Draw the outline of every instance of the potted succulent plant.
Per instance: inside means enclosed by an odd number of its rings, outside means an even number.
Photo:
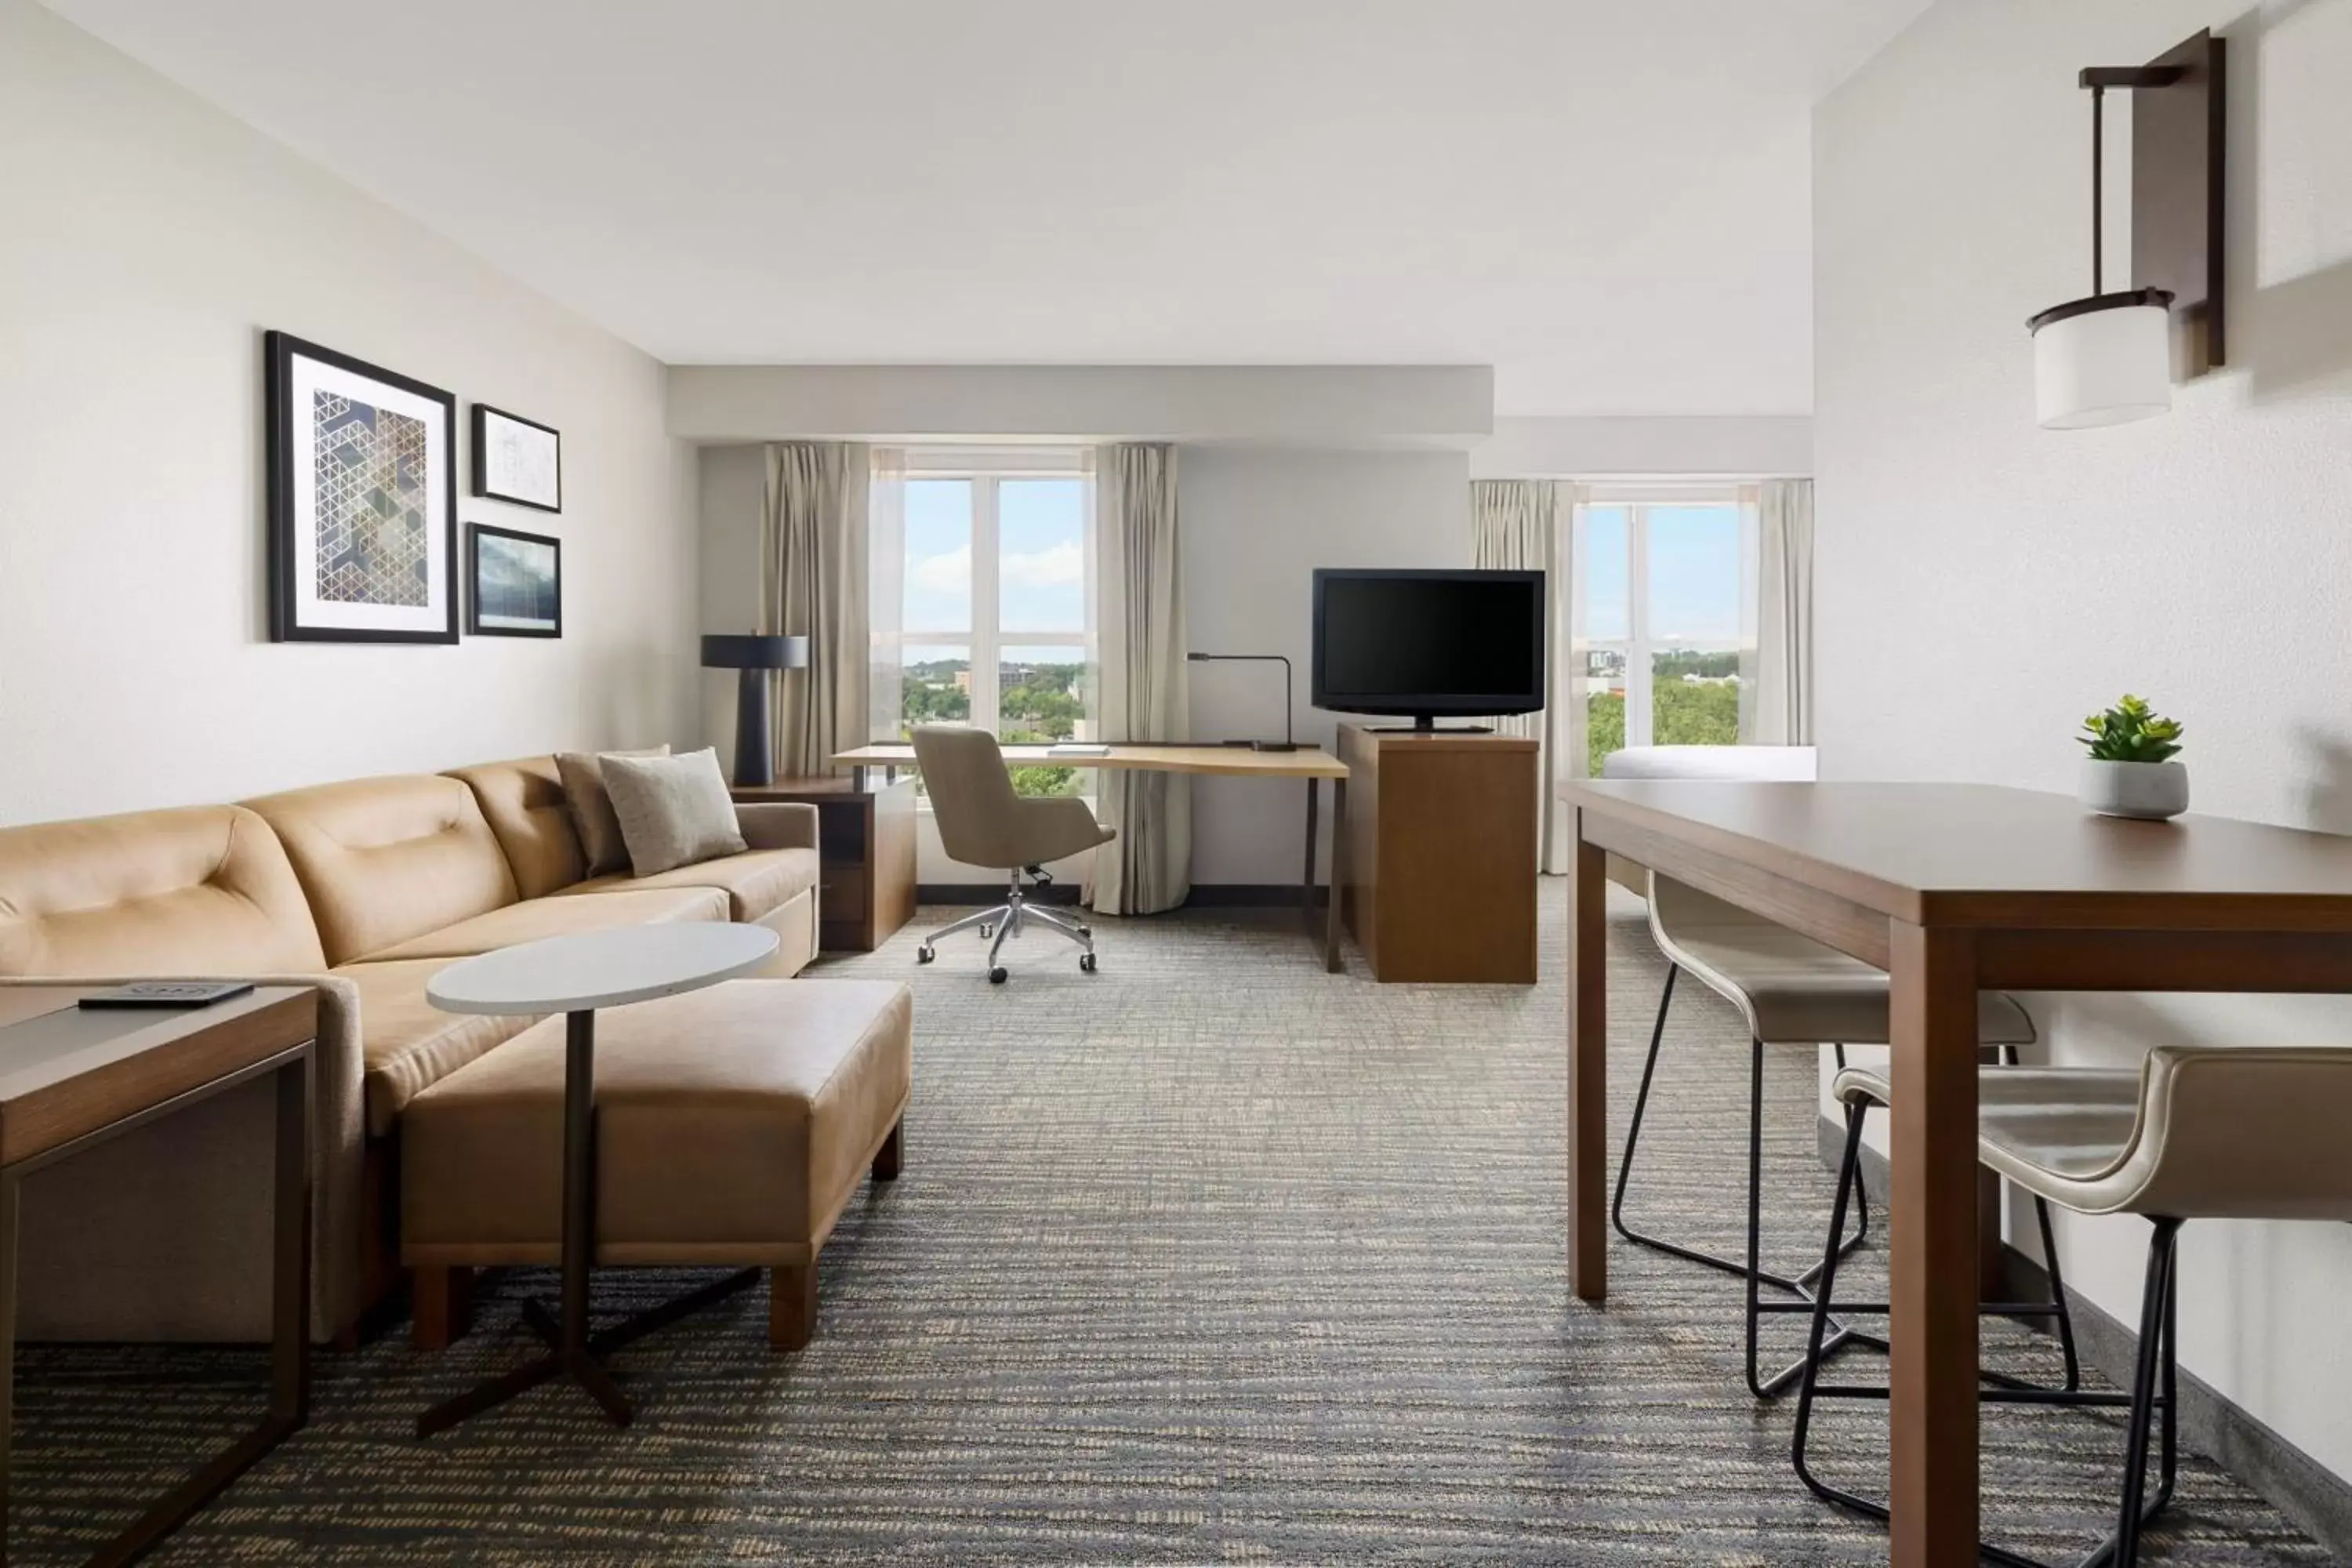
[[[2082,766],[2079,792],[2084,805],[2103,815],[2161,820],[2180,815],[2189,805],[2189,778],[2184,765],[2175,760],[2184,728],[2179,721],[2157,716],[2145,700],[2126,693],[2115,707],[2087,718],[2080,740],[2089,752]]]

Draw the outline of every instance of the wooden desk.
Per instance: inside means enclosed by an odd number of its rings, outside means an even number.
[[[1311,931],[1314,926],[1315,855],[1319,783],[1330,782],[1329,864],[1332,892],[1327,908],[1323,937],[1325,964],[1328,973],[1341,973],[1341,900],[1338,890],[1346,884],[1348,765],[1317,748],[1305,747],[1294,752],[1256,752],[1244,747],[1202,744],[1116,744],[1100,756],[1055,755],[1043,744],[1007,745],[1002,749],[1007,765],[1119,769],[1303,781],[1306,786],[1305,867],[1301,887],[1301,910]],[[861,788],[870,770],[880,768],[888,779],[915,764],[913,747],[905,743],[877,743],[839,752],[832,760],[836,765],[851,767]]]
[[[1577,815],[1577,851],[1570,882],[1569,1125],[1570,1277],[1576,1295],[1597,1303],[1606,1291],[1604,859],[1612,851],[1891,972],[1893,1053],[1891,1266],[1893,1562],[1902,1568],[1972,1568],[1978,1559],[1977,993],[1980,988],[2229,992],[2352,992],[2352,839],[2200,816],[2158,824],[2093,816],[2068,796],[1972,785],[1582,781],[1562,790]]]
[[[316,1031],[316,993],[305,987],[268,986],[208,1007],[184,1010],[84,1011],[76,1003],[95,987],[28,985],[0,988],[0,1562],[5,1562],[13,1385],[19,1187],[24,1177],[102,1142],[268,1074],[276,1079],[271,1388],[262,1422],[154,1505],[90,1560],[93,1564],[127,1563],[150,1549],[306,1420],[309,1392],[309,1308],[311,1051]]]
[[[837,776],[779,780],[768,786],[735,786],[730,793],[738,803],[785,802],[810,805],[818,810],[821,871],[818,914],[820,948],[830,951],[872,952],[912,917],[917,902],[917,828],[915,786],[911,780],[874,785]]]

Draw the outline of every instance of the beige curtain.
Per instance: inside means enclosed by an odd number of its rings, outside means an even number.
[[[1470,509],[1474,566],[1484,569],[1539,570],[1546,574],[1546,642],[1548,703],[1538,713],[1497,718],[1498,731],[1538,741],[1538,870],[1564,875],[1570,868],[1570,824],[1558,793],[1560,780],[1576,773],[1567,763],[1582,740],[1567,677],[1568,639],[1562,607],[1570,600],[1569,555],[1563,545],[1565,524],[1574,502],[1567,486],[1549,480],[1480,480],[1471,485]]]
[[[876,447],[870,449],[866,556],[868,569],[868,637],[867,719],[860,741],[903,739],[903,648],[899,635],[903,629],[905,574],[905,516],[907,455],[903,449]]]
[[[834,752],[870,739],[867,529],[869,453],[863,444],[793,442],[767,447],[761,549],[761,626],[765,634],[806,636],[811,642],[808,668],[780,672],[776,695],[775,769],[780,779],[829,775]]]
[[[1125,444],[1104,447],[1097,454],[1096,605],[1102,738],[1114,742],[1181,741],[1189,738],[1189,687],[1179,529],[1176,447],[1165,444]],[[1189,787],[1181,775],[1105,769],[1099,776],[1099,816],[1119,837],[1097,852],[1088,901],[1098,911],[1129,914],[1155,912],[1177,907],[1188,898],[1191,843]]]
[[[1759,605],[1758,622],[1759,651],[1754,741],[1758,743],[1807,745],[1813,742],[1812,651],[1813,481],[1808,478],[1763,480],[1758,489]]]

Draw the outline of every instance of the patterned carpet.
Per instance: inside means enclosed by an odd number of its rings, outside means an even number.
[[[969,935],[919,969],[911,928],[884,950],[816,973],[903,977],[917,991],[917,1082],[903,1180],[856,1199],[824,1257],[820,1337],[798,1356],[769,1355],[759,1291],[620,1352],[614,1369],[643,1406],[635,1426],[614,1432],[574,1391],[550,1388],[429,1443],[409,1435],[419,1409],[523,1353],[514,1302],[552,1286],[545,1272],[504,1276],[472,1337],[440,1357],[413,1354],[401,1333],[320,1365],[313,1422],[157,1555],[166,1564],[1145,1562],[1832,1564],[1884,1563],[1883,1533],[1814,1502],[1787,1468],[1788,1409],[1755,1405],[1739,1383],[1737,1283],[1620,1246],[1606,1313],[1570,1306],[1563,1279],[1560,889],[1547,883],[1545,984],[1535,989],[1391,986],[1323,973],[1290,917],[1228,912],[1097,923],[1102,972],[1082,976],[1067,946],[1039,936],[1012,947],[1013,984],[989,987]],[[240,1351],[29,1349],[19,1377],[18,1561],[73,1561],[254,1407],[258,1356]],[[1738,1244],[1744,1041],[1732,1014],[1690,986],[1678,1000],[1636,1205],[1650,1222],[1728,1251]],[[2004,1542],[2069,1561],[2103,1528],[2119,1460],[2120,1421],[2080,1413],[1996,1411],[1986,1417],[1988,1514]],[[2198,1459],[2145,1560],[2211,1565],[2327,1563],[2278,1513]],[[1816,1159],[1811,1053],[1772,1061],[1769,1222],[1783,1259],[1817,1250],[1830,1185]],[[1612,933],[1613,1088],[1622,1128],[1663,968],[1631,918]],[[1884,1412],[1847,1403],[1826,1410],[1823,1468],[1850,1485],[1884,1484]],[[600,1301],[648,1301],[683,1277],[602,1276]],[[2056,1359],[2018,1331],[1990,1335],[2010,1365]]]

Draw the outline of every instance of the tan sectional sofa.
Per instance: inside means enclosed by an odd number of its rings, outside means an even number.
[[[441,1014],[425,1000],[426,979],[456,959],[545,935],[669,921],[744,921],[777,930],[782,946],[768,976],[789,978],[814,956],[817,930],[817,813],[804,805],[761,804],[739,808],[746,852],[647,879],[589,877],[551,756],[328,784],[247,801],[0,829],[0,984],[11,979],[215,975],[300,979],[320,987],[314,1218],[316,1331],[346,1338],[397,1281],[398,1133],[401,1110],[421,1091],[522,1032],[532,1021]],[[235,1093],[38,1174],[24,1190],[21,1332],[25,1338],[262,1339],[267,1333],[268,1095]]]

